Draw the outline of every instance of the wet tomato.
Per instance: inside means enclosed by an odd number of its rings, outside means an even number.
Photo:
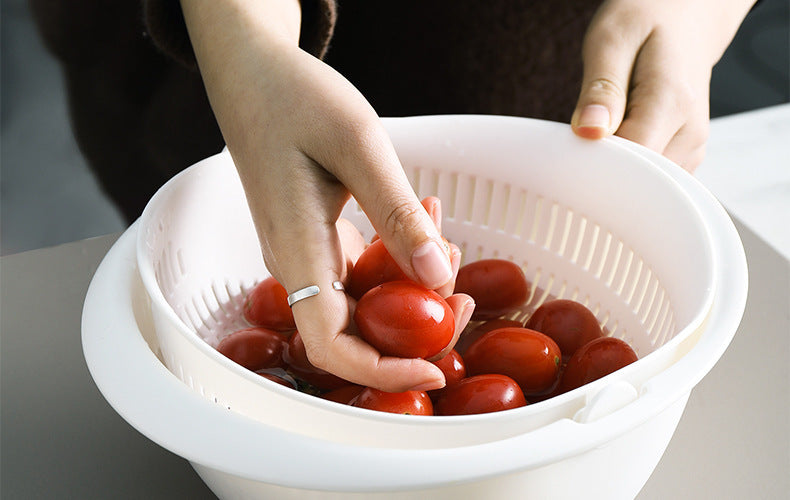
[[[411,358],[430,358],[440,352],[452,341],[455,328],[454,316],[452,310],[442,297],[435,292],[413,282],[407,281],[396,281],[380,284],[369,291],[358,301],[354,315],[354,319],[361,337],[384,355]]]
[[[636,361],[638,357],[632,348],[623,340],[611,337],[603,337],[589,342],[576,351],[568,361],[562,376],[560,387],[560,392],[567,392],[605,376]]]
[[[502,259],[484,259],[464,265],[459,270],[455,286],[455,293],[464,293],[470,295],[476,304],[472,320],[485,320],[497,318],[523,305],[527,301],[529,290],[529,285],[521,268],[513,262]]]
[[[333,390],[349,384],[349,382],[335,375],[318,368],[311,364],[307,356],[304,344],[298,331],[297,330],[290,338],[283,352],[283,358],[288,370],[293,376],[318,388],[324,390]]]
[[[243,316],[251,325],[263,327],[279,331],[286,331],[296,329],[295,321],[291,310],[287,302],[288,293],[282,285],[273,277],[269,277],[257,284],[248,294],[243,307]]]
[[[470,345],[476,340],[486,333],[493,330],[506,327],[524,327],[523,323],[515,320],[505,319],[494,319],[479,324],[474,328],[462,334],[455,346],[456,350],[463,355],[468,347]]]
[[[604,336],[597,319],[589,309],[580,303],[570,300],[559,299],[549,301],[540,306],[526,322],[525,327],[541,332],[550,337],[556,342],[566,359],[573,355],[576,350],[591,341]]]
[[[423,391],[410,391],[395,393],[384,392],[370,387],[365,387],[353,401],[352,405],[357,407],[384,412],[411,415],[423,415],[428,416],[433,415],[433,405],[427,393]]]
[[[444,375],[447,387],[463,379],[466,375],[466,369],[464,361],[461,356],[456,350],[452,349],[442,358],[433,362],[433,364],[440,368]]]
[[[221,340],[217,347],[219,352],[240,365],[250,370],[255,371],[262,369],[283,366],[283,353],[288,341],[286,336],[275,331],[259,327],[253,327],[233,332]]]
[[[482,374],[465,378],[451,386],[446,387],[436,400],[434,410],[434,415],[464,415],[496,412],[525,406],[527,403],[520,387],[512,378],[499,374]]]
[[[428,393],[432,400],[439,396],[446,388],[456,383],[466,377],[466,368],[465,363],[461,355],[453,348],[443,357],[437,360],[431,362],[442,371],[445,377],[445,387],[429,391]]]
[[[379,239],[370,244],[362,253],[349,274],[349,283],[347,288],[348,294],[358,300],[369,290],[376,286],[386,282],[408,280],[408,276],[404,273],[384,246],[383,241]]]
[[[320,395],[321,398],[339,403],[349,405],[360,393],[364,388],[364,386],[354,384],[350,384]]]
[[[525,395],[548,390],[556,381],[561,363],[561,352],[554,340],[539,332],[525,328],[507,327],[488,332],[472,344],[467,350],[464,357],[469,375],[490,374],[501,374],[509,376],[517,382]]]

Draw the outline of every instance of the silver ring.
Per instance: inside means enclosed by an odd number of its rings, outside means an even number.
[[[316,285],[311,285],[298,290],[288,295],[287,300],[288,305],[291,306],[301,300],[312,297],[320,293],[320,288]],[[342,291],[345,289],[341,281],[333,281],[332,286],[334,290]]]

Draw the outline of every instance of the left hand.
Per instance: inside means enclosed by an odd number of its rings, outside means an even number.
[[[755,0],[665,0],[654,2],[639,0],[607,0],[601,5],[588,28],[582,50],[584,70],[580,96],[571,121],[574,133],[585,138],[596,139],[614,134],[638,143],[660,153],[690,171],[694,170],[704,157],[709,125],[709,91],[711,70],[731,41]]]

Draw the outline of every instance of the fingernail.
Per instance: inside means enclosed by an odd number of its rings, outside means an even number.
[[[610,114],[608,108],[602,105],[596,104],[592,104],[584,107],[579,115],[577,122],[577,126],[581,128],[598,128],[608,132],[610,125]]]
[[[452,269],[447,255],[436,242],[430,241],[415,249],[412,255],[412,265],[416,273],[422,284],[429,288],[436,288],[448,282],[452,277]]]
[[[410,390],[415,391],[427,391],[439,389],[443,388],[445,386],[445,382],[442,380],[435,380],[435,381],[419,384],[411,388]]]

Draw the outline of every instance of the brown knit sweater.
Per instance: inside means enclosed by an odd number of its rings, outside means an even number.
[[[600,1],[570,0],[404,0],[396,2],[353,0],[302,0],[302,48],[336,68],[362,92],[381,116],[457,113],[507,114],[568,122],[573,110],[581,76],[581,43],[585,29]],[[181,169],[222,149],[223,141],[205,95],[177,0],[69,0],[30,0],[44,41],[64,68],[74,132],[81,149],[106,192],[116,202],[130,222],[137,218],[153,192]]]

